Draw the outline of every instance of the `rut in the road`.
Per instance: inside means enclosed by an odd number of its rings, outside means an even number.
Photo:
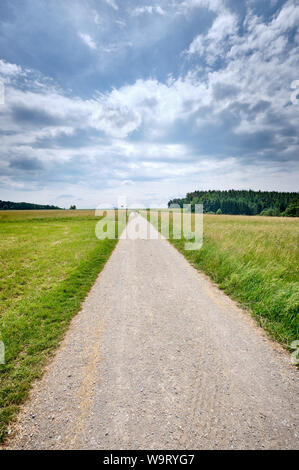
[[[296,403],[298,396],[297,370],[290,364],[289,355],[270,341],[252,319],[214,286],[205,276],[199,273],[165,240],[121,240],[88,296],[81,311],[73,321],[64,341],[41,381],[35,384],[30,398],[20,415],[16,434],[8,446],[13,448],[40,449],[143,449],[298,448]],[[146,228],[147,221],[139,216],[129,222]]]

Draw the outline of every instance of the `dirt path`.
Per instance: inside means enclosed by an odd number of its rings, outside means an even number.
[[[287,353],[267,339],[251,318],[215,287],[205,276],[200,274],[165,240],[121,240],[86,300],[82,310],[73,321],[64,341],[41,381],[35,384],[30,399],[20,414],[16,435],[10,442],[10,448],[41,449],[142,449],[298,448],[298,413],[298,376]],[[130,228],[136,222],[146,229],[147,222],[139,216],[130,223]]]

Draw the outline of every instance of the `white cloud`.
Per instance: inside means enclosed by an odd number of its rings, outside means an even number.
[[[237,17],[229,11],[224,10],[217,16],[207,34],[205,35],[201,34],[194,38],[187,51],[188,55],[197,54],[200,56],[204,56],[207,63],[211,65],[221,56],[224,54],[224,48],[234,43],[238,28],[238,24]]]
[[[15,64],[12,64],[7,62],[0,59],[0,74],[6,76],[10,77],[11,76],[16,76],[23,72],[22,71],[21,67]]]
[[[243,56],[251,51],[260,50],[266,57],[276,56],[285,50],[289,38],[282,35],[299,24],[299,7],[298,2],[291,0],[288,1],[274,18],[268,23],[264,22],[263,18],[255,15],[250,11],[247,15],[243,25],[245,30],[242,35],[238,35],[238,29],[239,25],[237,16],[225,8],[220,1],[210,2],[203,0],[190,0],[183,3],[190,7],[199,6],[206,6],[218,13],[212,25],[207,34],[200,34],[194,38],[187,51],[189,55],[197,54],[204,57],[207,63],[212,66],[219,56],[222,59],[232,59],[238,56]]]
[[[299,16],[299,3],[289,0],[276,16],[269,23],[265,23],[263,19],[251,13],[247,16],[244,25],[246,27],[245,34],[236,38],[235,43],[232,47],[228,57],[233,58],[255,51],[262,51],[265,57],[269,58],[280,54],[286,47],[288,38],[284,35],[294,27],[298,32]]]
[[[116,19],[115,21],[119,26],[124,27],[127,25],[126,21],[120,18]]]
[[[156,6],[156,12],[161,15],[165,15],[165,11],[159,6]]]
[[[107,4],[111,6],[114,10],[118,10],[118,6],[115,0],[104,0]]]
[[[163,16],[165,15],[165,11],[160,7],[162,6],[155,6],[147,5],[149,6],[138,7],[133,10],[132,13],[133,16],[138,16],[144,14],[153,14],[155,13],[160,15]]]
[[[95,50],[97,49],[97,46],[95,42],[91,37],[89,34],[79,32],[79,36],[82,40],[90,49]]]
[[[187,13],[191,10],[195,8],[206,8],[212,11],[217,12],[223,11],[225,9],[224,5],[223,0],[185,0],[182,2],[178,2],[174,3],[175,6],[178,12],[183,13]]]
[[[100,25],[102,22],[100,17],[98,13],[96,13],[98,12],[94,10],[93,13],[94,22],[96,25]]]
[[[196,53],[200,56],[202,56],[203,55],[205,51],[204,41],[204,37],[203,35],[199,35],[195,37],[190,45],[188,51],[186,52],[191,55]]]
[[[197,125],[201,126],[209,120],[216,123],[219,115],[236,99],[228,94],[220,101],[215,98],[214,91],[219,84],[223,87],[236,84],[239,89],[237,99],[238,107],[249,102],[253,106],[261,101],[268,102],[283,115],[287,114],[291,123],[295,118],[295,108],[284,108],[290,97],[290,82],[297,78],[294,65],[298,59],[298,52],[291,54],[280,64],[274,59],[264,63],[262,55],[258,52],[249,57],[245,55],[230,62],[224,68],[209,73],[204,81],[191,72],[185,78],[169,79],[168,83],[162,83],[156,80],[138,80],[133,84],[124,86],[87,101],[77,98],[66,97],[60,91],[45,87],[34,92],[24,91],[11,87],[7,89],[7,103],[12,108],[20,108],[46,114],[57,124],[40,129],[26,130],[25,135],[22,131],[16,136],[8,136],[8,139],[29,144],[42,137],[70,132],[80,128],[94,128],[104,133],[110,138],[125,139],[138,129],[145,128],[149,139],[159,138],[167,135],[168,129],[178,120],[185,121],[202,108],[210,107],[208,116],[197,117]],[[263,120],[264,113],[260,112],[257,116],[250,116],[244,111],[243,117],[236,131],[254,132],[268,126]],[[14,120],[2,115],[0,122],[5,129],[10,132],[20,130]],[[271,87],[275,75],[275,83],[280,84],[275,91]],[[283,89],[282,84],[286,84]]]
[[[116,138],[125,138],[143,125],[148,126],[148,132],[154,134],[164,132],[164,127],[168,126],[178,118],[186,117],[196,110],[200,103],[205,103],[207,98],[205,85],[199,83],[190,76],[184,79],[170,80],[168,84],[164,84],[156,80],[137,80],[134,84],[124,86],[90,100],[83,100],[79,98],[70,98],[64,95],[58,90],[47,87],[33,91],[25,91],[12,86],[7,89],[7,103],[10,109],[25,109],[27,114],[36,113],[54,120],[55,124],[37,130],[34,123],[32,134],[27,128],[25,136],[21,130],[20,139],[33,143],[34,137],[39,138],[48,134],[54,136],[53,132],[59,133],[59,128],[64,134],[67,128],[93,128],[103,132],[108,136]],[[20,131],[19,124],[15,122],[15,118],[10,119],[6,114],[0,122],[7,131]]]

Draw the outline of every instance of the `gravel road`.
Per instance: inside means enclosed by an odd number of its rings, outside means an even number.
[[[226,296],[204,275],[198,272],[165,240],[122,239],[95,283],[80,312],[74,319],[64,340],[41,380],[35,383],[30,397],[21,412],[6,448],[24,449],[298,449],[298,374],[287,353],[278,345],[269,340],[251,317]],[[137,214],[129,221],[129,229],[139,226],[147,230],[147,221]]]

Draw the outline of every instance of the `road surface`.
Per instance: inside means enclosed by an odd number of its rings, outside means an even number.
[[[75,317],[63,342],[41,380],[35,383],[30,397],[20,414],[7,447],[17,449],[276,449],[298,448],[298,376],[288,354],[278,345],[270,341],[250,316],[225,295],[204,275],[198,272],[165,240],[121,239],[90,293],[79,314]],[[140,216],[130,218],[129,229],[147,229],[147,222]]]

